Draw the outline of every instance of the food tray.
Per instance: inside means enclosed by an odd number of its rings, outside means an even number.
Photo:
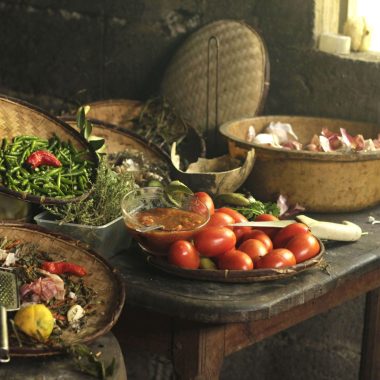
[[[121,312],[125,299],[125,289],[119,273],[114,269],[102,258],[91,250],[86,249],[84,245],[71,239],[62,237],[57,234],[49,233],[44,229],[35,225],[25,224],[0,223],[0,236],[6,237],[10,240],[17,239],[34,244],[39,249],[45,251],[56,260],[67,260],[83,266],[87,269],[88,273],[85,279],[86,283],[96,291],[97,295],[96,313],[88,316],[88,320],[86,326],[77,333],[65,330],[61,336],[63,343],[68,346],[78,343],[88,343],[108,332],[116,322]],[[33,347],[27,346],[19,347],[15,339],[10,339],[10,354],[14,356],[42,356],[60,354],[65,349],[60,346],[48,346],[38,343]],[[11,313],[7,315],[11,318]]]
[[[189,279],[231,283],[248,283],[268,281],[278,280],[290,277],[306,270],[319,267],[323,262],[323,257],[325,253],[325,248],[321,240],[318,239],[321,249],[317,256],[291,267],[279,269],[255,269],[247,271],[239,270],[225,270],[185,269],[169,264],[163,257],[151,255],[146,251],[141,248],[139,250],[140,253],[145,259],[148,264],[160,270],[173,275]]]
[[[60,120],[50,115],[41,109],[26,102],[16,99],[4,96],[0,96],[0,118],[1,138],[6,138],[9,140],[18,135],[33,135],[38,137],[47,139],[55,135],[62,141],[71,141],[74,147],[82,150],[87,149],[89,153],[87,159],[95,163],[95,167],[98,162],[97,156],[85,139],[72,127]],[[88,191],[80,196],[62,199],[35,195],[28,193],[14,191],[0,184],[0,193],[5,193],[11,196],[30,202],[40,204],[64,204],[70,202],[75,202],[88,196]]]

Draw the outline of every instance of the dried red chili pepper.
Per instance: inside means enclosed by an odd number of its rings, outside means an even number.
[[[53,274],[62,274],[67,273],[75,275],[80,277],[84,276],[88,273],[87,272],[85,268],[79,265],[69,262],[62,261],[58,262],[51,262],[45,261],[42,265],[42,269],[49,272]]]
[[[42,165],[52,166],[55,167],[59,167],[63,165],[61,163],[55,155],[48,151],[42,150],[37,150],[29,155],[25,162],[31,166],[33,170],[34,169]]]

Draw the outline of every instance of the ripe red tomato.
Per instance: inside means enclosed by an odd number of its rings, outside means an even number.
[[[243,242],[244,242],[249,239],[255,239],[259,240],[264,244],[267,249],[268,252],[273,249],[273,246],[272,241],[268,235],[262,231],[261,230],[253,229],[253,230],[246,232],[243,236],[241,240]]]
[[[215,212],[210,218],[209,223],[208,221],[207,226],[227,227],[232,230],[234,230],[233,229],[232,225],[231,228],[229,225],[234,223],[235,221],[231,216],[225,213],[221,212]]]
[[[200,262],[200,256],[195,248],[189,241],[183,240],[178,240],[171,245],[169,251],[168,260],[170,264],[175,265],[182,268],[189,269],[195,269],[199,268]]]
[[[224,227],[206,226],[194,236],[194,245],[198,252],[203,256],[211,257],[219,255],[231,249],[235,246],[236,242],[236,237],[234,233],[231,229]]]
[[[231,250],[218,257],[217,264],[219,269],[238,270],[252,270],[254,266],[252,259],[246,253],[239,250]]]
[[[235,210],[228,207],[222,207],[218,209],[217,208],[216,213],[217,213],[221,212],[229,215],[233,218],[235,223],[240,223],[247,222],[248,220],[244,215]],[[234,227],[233,230],[236,236],[238,242],[239,241],[240,241],[243,235],[247,232],[251,230],[251,227],[247,226],[245,227]]]
[[[263,256],[268,253],[268,249],[267,248],[262,241],[255,239],[249,239],[247,240],[246,240],[240,245],[238,249],[246,253],[250,256],[252,260],[254,260],[258,257]]]
[[[272,240],[279,230],[279,228],[273,227],[255,227],[255,229],[259,230],[265,233],[266,233]],[[255,219],[255,221],[275,221],[279,220],[277,217],[271,214],[259,214]]]
[[[255,263],[257,268],[282,268],[290,266],[296,265],[296,260],[294,254],[290,250],[283,248],[279,248],[273,250],[267,254],[259,258]]]
[[[310,233],[304,233],[296,235],[286,244],[286,248],[290,250],[294,255],[298,264],[309,259],[317,255],[320,251],[320,245],[316,237]]]
[[[213,215],[215,210],[214,202],[213,201],[211,197],[205,192],[197,192],[193,194],[201,201],[201,202],[205,204],[209,211],[210,215]]]
[[[309,232],[309,229],[305,224],[301,223],[293,223],[279,230],[279,232],[278,232],[273,240],[273,244],[274,248],[278,248],[285,247],[286,245],[290,240],[290,239],[296,235],[304,233]]]

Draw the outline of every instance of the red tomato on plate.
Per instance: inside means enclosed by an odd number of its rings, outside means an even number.
[[[255,239],[259,240],[266,246],[267,250],[268,251],[269,251],[273,249],[273,245],[272,241],[268,235],[262,231],[257,229],[253,229],[253,230],[246,232],[242,237],[241,241],[243,242],[250,239]]]
[[[278,248],[285,247],[286,245],[290,240],[290,239],[296,235],[301,234],[308,232],[309,232],[309,229],[305,224],[301,223],[293,223],[279,230],[274,239],[273,240],[273,244],[274,248]]]
[[[221,212],[215,212],[210,218],[207,224],[207,226],[227,227],[232,230],[233,229],[232,225],[231,228],[229,225],[234,223],[235,221],[231,216],[225,213]]]
[[[255,262],[256,268],[260,269],[267,268],[282,268],[296,265],[296,259],[294,255],[290,250],[283,248],[278,248],[280,249],[275,249],[263,256]]]
[[[302,233],[304,234],[299,234],[295,236],[287,243],[286,248],[290,250],[294,255],[298,264],[309,259],[317,255],[320,251],[320,245],[316,237],[310,233]]]
[[[233,249],[221,255],[217,260],[218,264],[218,268],[223,270],[227,269],[230,270],[252,270],[254,266],[253,262],[249,255],[242,251]]]
[[[224,213],[229,215],[233,218],[235,223],[240,223],[247,222],[248,220],[244,215],[233,209],[228,207],[222,207],[218,209],[217,208],[216,213]],[[251,230],[251,227],[248,226],[244,227],[239,227],[237,226],[232,228],[236,236],[238,242],[239,241],[240,241],[243,235],[247,232]]]
[[[254,260],[258,257],[264,256],[264,255],[268,253],[268,249],[267,248],[262,241],[255,239],[250,239],[246,240],[240,245],[238,249],[246,253],[250,256],[252,260]]]
[[[208,208],[210,215],[213,215],[215,210],[214,202],[213,201],[210,195],[205,192],[197,192],[193,194],[203,203],[204,203],[207,208]]]
[[[255,230],[259,230],[263,232],[268,235],[272,240],[274,237],[280,229],[275,227],[255,227]],[[277,217],[271,214],[259,214],[255,219],[255,221],[275,221],[279,220]]]
[[[208,227],[206,226],[194,236],[194,246],[202,256],[213,257],[222,254],[231,249],[235,246],[236,242],[236,237],[233,231],[226,227],[218,227],[212,226]]]
[[[200,256],[198,252],[195,248],[189,241],[183,240],[178,240],[171,245],[169,250],[168,261],[171,264],[182,268],[189,269],[195,269],[199,268],[200,262]]]

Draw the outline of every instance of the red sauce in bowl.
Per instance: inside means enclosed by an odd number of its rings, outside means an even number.
[[[173,208],[163,208],[159,207],[134,213],[134,223],[126,221],[126,226],[143,248],[151,253],[159,255],[167,255],[170,245],[177,240],[188,240],[205,225],[209,218],[209,214],[200,214],[192,211]],[[138,232],[135,228],[143,226],[147,227],[157,225],[164,226],[160,229],[146,232]]]

